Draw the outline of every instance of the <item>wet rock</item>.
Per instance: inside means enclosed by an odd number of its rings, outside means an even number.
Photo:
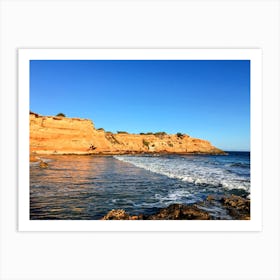
[[[233,219],[242,220],[249,220],[250,218],[250,199],[247,199],[239,196],[233,195],[226,197],[222,197],[221,200],[222,205],[226,208]]]
[[[129,215],[124,211],[126,210],[120,209],[113,209],[105,215],[102,219],[103,220],[129,220]]]
[[[208,195],[206,199],[206,201],[212,201],[216,198],[212,195]]]
[[[41,169],[42,168],[48,168],[48,164],[45,162],[41,160],[39,165]]]
[[[130,215],[129,220],[143,220],[144,218],[144,217],[141,213],[140,215],[136,216],[138,215],[132,216],[131,217]]]
[[[173,204],[165,208],[162,209],[157,213],[149,216],[145,219],[152,220],[208,220],[210,219],[210,215],[205,211],[198,208],[197,206],[193,205],[189,206],[181,204]]]
[[[194,205],[190,206],[179,204],[173,204],[165,208],[161,209],[156,213],[151,215],[145,216],[141,214],[139,215],[130,216],[125,210],[121,209],[114,209],[107,213],[101,220],[209,220],[210,216],[207,212],[198,208]]]
[[[125,210],[121,209],[113,209],[107,213],[101,220],[141,220],[143,219],[143,215],[142,214],[138,215],[130,216],[129,215]]]
[[[189,205],[177,204],[173,204],[159,210],[153,214],[149,215],[143,215],[143,214],[131,216],[123,209],[114,209],[107,213],[101,220],[213,220],[221,219],[232,220],[250,220],[250,199],[245,198],[235,195],[225,196],[221,197],[221,196],[210,195],[200,204]]]

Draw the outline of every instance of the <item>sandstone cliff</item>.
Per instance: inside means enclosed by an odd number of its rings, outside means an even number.
[[[209,141],[193,138],[187,135],[169,135],[162,133],[145,135],[122,133],[115,134],[95,129],[91,120],[76,118],[57,117],[47,116],[41,116],[34,113],[30,113],[30,153],[47,154],[112,154],[135,153],[219,153],[224,153],[219,149],[215,148]]]

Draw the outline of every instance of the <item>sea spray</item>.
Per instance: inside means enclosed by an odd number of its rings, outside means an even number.
[[[235,189],[241,189],[250,192],[250,164],[245,154],[241,160],[240,152],[237,157],[235,153],[231,153],[227,156],[192,155],[178,156],[179,155],[156,156],[152,156],[148,155],[144,156],[132,156],[128,155],[122,156],[115,156],[116,159],[132,164],[140,168],[172,178],[175,178],[180,180],[198,185],[207,185],[225,188],[230,190]]]
[[[250,193],[250,158],[249,153],[229,153],[229,156],[189,155],[170,155],[108,156],[53,156],[49,162],[49,168],[45,169],[39,168],[39,164],[30,164],[30,219],[84,219],[93,220],[101,218],[113,209],[123,209],[131,215],[146,214],[152,214],[159,209],[177,203],[186,205],[203,202],[209,196],[221,196],[235,194],[246,196]],[[225,218],[220,209],[215,209],[217,218]]]

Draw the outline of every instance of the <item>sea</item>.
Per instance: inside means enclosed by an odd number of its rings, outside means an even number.
[[[208,196],[220,196],[234,194],[246,197],[250,197],[250,152],[227,152],[227,155],[169,155],[153,154],[102,156],[93,155],[89,156],[66,155],[46,156],[43,160],[49,164],[48,168],[40,168],[38,163],[30,163],[30,220],[50,220],[54,219],[63,220],[97,220],[101,218],[113,209],[124,209],[131,215],[143,214],[147,215],[152,214],[160,209],[175,203],[190,204],[198,204],[206,200]],[[230,219],[223,209],[209,209],[217,219]]]

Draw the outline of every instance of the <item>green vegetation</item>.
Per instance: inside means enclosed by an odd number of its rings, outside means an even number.
[[[96,130],[101,131],[105,131],[103,128],[99,128]]]
[[[61,117],[65,117],[67,116],[63,113],[59,113],[55,116]]]
[[[153,134],[157,136],[160,135],[166,135],[166,132],[157,132]]]
[[[128,134],[128,132],[124,131],[117,131],[117,134]]]
[[[184,136],[184,134],[183,134],[179,132],[176,134],[178,138],[183,138]]]
[[[143,135],[154,135],[154,133],[152,132],[148,132],[146,133],[142,132],[138,134]]]
[[[161,140],[166,134],[166,132],[158,132],[153,134],[155,135],[155,136],[160,138]]]
[[[145,145],[148,149],[149,147],[149,145],[150,143],[144,139],[143,138],[143,142],[142,140],[144,147]]]

